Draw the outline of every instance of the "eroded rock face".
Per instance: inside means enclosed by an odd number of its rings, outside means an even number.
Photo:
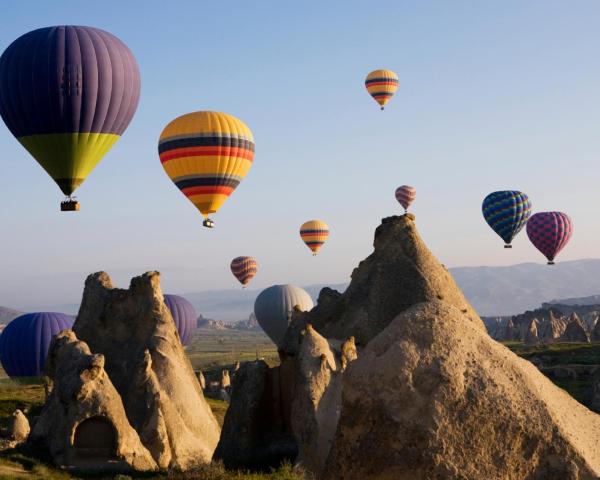
[[[589,342],[590,340],[582,322],[579,318],[575,312],[573,312],[570,317],[565,330],[560,339],[563,342]]]
[[[320,472],[324,467],[338,423],[341,403],[343,373],[350,363],[358,358],[353,339],[346,342],[329,341],[317,333],[309,323],[303,333],[297,357],[296,378],[291,417],[292,428],[299,445],[299,454],[297,460],[309,472]]]
[[[306,323],[311,323],[319,333],[328,338],[345,339],[353,335],[358,346],[365,345],[393,319],[400,313],[414,304],[431,300],[441,300],[457,307],[478,328],[485,329],[482,321],[467,301],[449,273],[429,251],[418,234],[412,214],[384,218],[375,232],[374,252],[359,264],[352,273],[350,285],[342,295],[325,288],[320,294],[317,307],[304,314],[297,312],[293,315],[292,326],[288,330],[282,350],[294,353],[298,333]]]
[[[170,468],[185,470],[197,464],[210,462],[219,437],[220,430],[217,422],[204,398],[202,391],[183,349],[170,313],[163,300],[158,272],[150,272],[132,279],[128,290],[114,288],[108,274],[101,272],[89,276],[86,281],[81,307],[73,329],[79,338],[88,344],[92,352],[104,355],[106,372],[122,398],[127,417],[161,469]]]
[[[18,409],[13,412],[9,422],[8,433],[8,439],[12,441],[17,443],[21,443],[27,440],[30,432],[30,425],[28,420],[21,410]]]
[[[344,377],[340,420],[323,476],[327,479],[429,479],[433,478],[492,479],[593,479],[600,473],[600,418],[553,384],[530,363],[519,358],[473,325],[472,321],[454,307],[442,302],[433,301],[417,305],[397,317],[362,350],[357,361],[351,363]]]
[[[73,331],[65,330],[53,339],[46,364],[47,375],[54,381],[54,387],[31,434],[31,440],[45,444],[57,464],[64,466],[79,466],[87,469],[152,471],[157,469],[157,465],[149,451],[142,443],[138,434],[130,425],[120,396],[106,373],[104,355],[92,354],[87,344],[78,340]]]
[[[233,382],[231,394],[231,403],[225,417],[222,434],[214,456],[217,460],[222,460],[227,468],[262,468],[279,465],[282,460],[294,460],[297,454],[297,448],[289,426],[289,413],[286,408],[290,401],[285,395],[286,386],[281,383],[280,367],[270,369],[264,361],[245,362],[236,373]]]

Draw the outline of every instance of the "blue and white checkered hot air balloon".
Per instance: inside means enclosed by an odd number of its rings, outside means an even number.
[[[512,248],[511,242],[514,238],[523,228],[526,224],[531,212],[531,202],[525,193],[518,191],[508,190],[510,191],[498,191],[491,193],[483,199],[482,208],[483,216],[491,228],[504,240],[505,244],[504,248]]]

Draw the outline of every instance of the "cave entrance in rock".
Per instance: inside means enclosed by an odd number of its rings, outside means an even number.
[[[116,450],[117,444],[116,431],[112,423],[104,417],[100,416],[96,416],[85,420],[78,425],[75,432],[74,441],[74,448],[76,455],[79,459],[106,459],[104,460],[116,459]]]

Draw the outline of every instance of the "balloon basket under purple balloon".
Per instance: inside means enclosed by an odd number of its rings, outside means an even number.
[[[547,265],[555,265],[555,262],[553,261],[549,261],[548,260]]]
[[[505,244],[504,247],[506,249],[512,249],[512,245],[510,244]]]

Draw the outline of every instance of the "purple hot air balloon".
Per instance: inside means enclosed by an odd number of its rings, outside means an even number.
[[[192,304],[184,298],[178,295],[164,294],[164,302],[170,311],[178,331],[181,341],[184,346],[189,344],[196,330],[197,324],[197,314]]]
[[[526,229],[528,237],[533,244],[548,260],[548,265],[553,265],[555,256],[563,249],[570,239],[572,234],[572,223],[570,217],[564,213],[560,212],[540,212],[531,216],[527,223]]]
[[[7,325],[0,337],[0,360],[5,371],[11,377],[19,377],[42,376],[51,338],[63,330],[72,328],[74,321],[74,317],[62,313],[46,312],[24,314],[14,319]]]

